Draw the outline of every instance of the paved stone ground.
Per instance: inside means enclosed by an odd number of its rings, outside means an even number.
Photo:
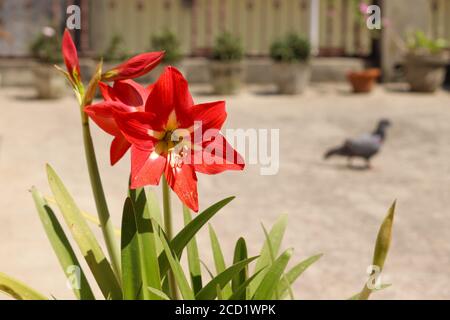
[[[450,101],[449,92],[440,92],[434,95],[411,94],[390,87],[378,88],[373,94],[366,96],[349,94],[346,87],[321,85],[310,88],[302,97],[276,96],[261,88],[248,90],[235,97],[227,98],[229,117],[227,128],[280,128],[280,170],[276,176],[260,176],[258,165],[249,165],[244,173],[226,173],[219,176],[201,176],[199,180],[200,202],[202,208],[229,195],[237,195],[236,199],[213,220],[226,254],[230,262],[234,243],[239,236],[246,237],[251,253],[257,254],[264,237],[260,224],[271,225],[281,213],[289,213],[290,222],[284,246],[296,247],[294,260],[299,260],[320,252],[325,256],[303,275],[294,288],[298,299],[345,299],[357,292],[363,285],[366,269],[369,264],[378,227],[392,201],[397,198],[398,205],[392,249],[387,260],[385,282],[392,283],[392,287],[376,294],[375,298],[400,299],[437,299],[450,298],[450,221],[449,217]],[[41,291],[59,298],[71,298],[60,268],[42,229],[27,189],[34,184],[48,194],[44,164],[50,162],[63,179],[81,207],[94,212],[82,148],[78,110],[71,96],[59,101],[38,101],[32,99],[32,92],[21,89],[1,89],[0,95],[0,270],[21,279]],[[322,156],[325,149],[341,142],[344,138],[368,131],[380,117],[388,117],[393,123],[384,150],[373,162],[374,169],[370,171],[347,169],[343,158],[324,163]],[[95,143],[108,198],[115,223],[119,225],[121,208],[126,186],[129,164],[126,158],[116,167],[111,168],[108,163],[109,137],[94,127]],[[199,237],[200,251],[206,262],[211,260],[207,231]],[[196,88],[196,101],[216,100],[201,88]],[[176,226],[180,227],[181,213],[177,217]]]

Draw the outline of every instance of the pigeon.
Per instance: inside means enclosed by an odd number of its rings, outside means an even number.
[[[382,119],[378,122],[377,126],[373,132],[369,134],[365,134],[357,138],[351,139],[347,139],[341,146],[330,149],[324,155],[324,159],[328,159],[333,156],[340,156],[347,157],[349,166],[351,166],[353,157],[358,158],[363,158],[366,162],[366,167],[371,169],[370,159],[379,152],[386,138],[386,129],[391,126],[391,122],[386,119]]]

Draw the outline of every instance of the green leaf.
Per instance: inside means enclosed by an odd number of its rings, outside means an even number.
[[[122,299],[122,292],[118,281],[111,267],[95,237],[74,201],[60,179],[51,167],[47,164],[47,173],[50,186],[56,201],[64,218],[88,265],[101,291],[106,299],[111,299],[118,300]]]
[[[143,287],[140,257],[140,251],[135,216],[131,199],[127,198],[125,202],[122,216],[121,245],[122,277],[123,299],[125,300],[134,300],[143,298],[143,292],[142,287]]]
[[[69,280],[72,279],[71,274],[74,266],[79,272],[78,274],[79,278],[74,278],[78,283],[73,283],[72,288],[77,298],[83,300],[95,300],[95,297],[90,287],[85,275],[73,249],[60,224],[53,211],[35,187],[32,187],[31,191],[34,202],[45,231],[55,253],[64,272],[67,276]]]
[[[49,300],[44,295],[29,287],[23,283],[4,274],[0,272],[0,290],[6,294],[17,300]]]
[[[202,287],[202,281],[200,260],[197,243],[194,236],[187,246],[188,260],[189,269],[191,278],[191,284],[195,294],[199,292]],[[184,222],[187,226],[192,220],[190,210],[183,204],[183,210]]]
[[[382,268],[383,269],[386,258],[390,247],[392,235],[392,231],[395,211],[396,202],[394,201],[381,225],[377,236],[376,245],[374,251],[373,261],[372,264],[379,267],[381,272]]]
[[[234,264],[218,275],[207,284],[202,289],[196,296],[196,300],[214,300],[217,296],[217,286],[218,284],[222,290],[226,284],[237,274],[251,262],[259,257],[253,257],[246,260],[238,262],[237,264]]]
[[[165,254],[167,258],[170,267],[172,271],[183,299],[188,300],[194,300],[195,296],[192,290],[189,285],[188,281],[184,273],[181,265],[176,255],[172,250],[169,245],[163,233],[159,233],[159,237],[163,246]]]
[[[216,288],[217,296],[217,300],[224,300],[221,288],[220,289],[220,285],[217,285]]]
[[[234,199],[236,197],[230,197],[225,199],[218,202],[202,212],[178,233],[173,239],[170,244],[170,246],[174,252],[177,257],[180,258],[183,250],[189,242],[202,227],[222,208]],[[159,256],[159,260],[160,272],[162,278],[168,270],[169,266],[165,253],[164,252]]]
[[[256,290],[252,300],[270,300],[273,296],[276,291],[278,284],[289,261],[292,255],[293,251],[292,249],[288,249],[272,264],[265,274],[263,279],[260,284]]]
[[[396,202],[394,201],[389,210],[381,225],[378,233],[373,257],[372,266],[378,269],[374,269],[368,280],[365,284],[359,296],[359,300],[367,300],[373,290],[368,287],[368,282],[375,280],[376,282],[376,277],[382,272],[384,265],[390,246],[392,236],[392,232],[394,217],[395,212]]]
[[[152,218],[148,206],[145,190],[142,188],[135,190],[130,190],[130,197],[132,202],[138,235],[138,239],[140,254],[139,253],[140,259],[143,287],[150,287],[161,290],[161,282],[156,245],[156,236],[152,222]],[[160,297],[153,294],[149,291],[143,290],[144,299],[160,299]]]
[[[248,257],[247,248],[246,244],[245,239],[241,237],[238,240],[235,246],[233,264],[239,263],[241,261],[245,261]],[[232,278],[232,289],[235,293],[241,285],[247,280],[248,276],[248,270],[247,265],[238,273]],[[237,300],[246,300],[246,292],[244,291],[241,296],[237,296]]]
[[[241,297],[246,294],[247,289],[251,283],[264,269],[261,270],[257,272],[249,278],[243,283],[242,283],[240,287],[236,289],[232,295],[230,296],[228,300],[241,300]]]
[[[219,274],[225,270],[226,266],[224,256],[217,236],[216,233],[213,228],[209,223],[209,232],[211,244],[213,255],[215,266],[217,274]],[[223,295],[224,299],[228,299],[232,294],[232,290],[230,284],[227,284],[223,289]]]
[[[253,281],[250,287],[250,292],[253,296],[266,273],[268,271],[268,267],[272,264],[271,259],[272,254],[275,258],[277,256],[286,229],[287,223],[287,215],[281,215],[278,219],[272,228],[268,236],[270,240],[270,242],[267,238],[260,253],[260,257],[256,263],[254,273],[264,268],[266,270],[259,274],[257,278]]]
[[[203,265],[203,266],[210,277],[212,280],[214,277],[214,275],[207,265],[204,261],[200,260],[201,265]]]
[[[162,225],[162,218],[161,211],[156,193],[152,190],[148,190],[147,194],[147,202],[148,210],[153,221],[155,221],[160,225]],[[158,241],[155,242],[158,257],[163,251],[163,248],[161,243],[159,242],[158,237],[155,237]]]
[[[165,293],[160,290],[150,287],[148,287],[148,290],[160,298],[162,299],[160,300],[171,300],[170,297],[168,297]]]
[[[278,292],[279,296],[283,298],[290,287],[306,269],[318,260],[323,256],[323,254],[319,254],[311,257],[301,262],[296,265],[285,274],[278,285]]]

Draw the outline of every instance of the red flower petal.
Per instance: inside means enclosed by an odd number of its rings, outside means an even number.
[[[115,81],[113,87],[113,91],[118,100],[127,105],[137,107],[144,106],[146,99],[147,101],[148,91],[143,87],[137,83],[132,80],[123,80],[119,81]]]
[[[143,107],[150,91],[142,86],[136,82],[129,79],[125,80],[115,81],[113,87],[111,87],[105,83],[101,82],[99,84],[100,90],[104,99],[118,101],[128,106],[141,107],[143,112]]]
[[[87,106],[84,110],[95,123],[102,129],[106,132],[114,136],[120,136],[122,135],[116,123],[116,121],[113,115],[113,110],[124,112],[134,112],[137,110],[136,108],[127,106],[119,102],[111,101],[105,101],[100,103],[92,105]]]
[[[146,186],[147,185],[158,185],[163,172],[165,168],[167,162],[166,158],[157,154],[152,150],[142,150],[134,146],[133,146],[131,150],[131,188],[134,189]]]
[[[244,158],[234,149],[219,132],[209,143],[205,143],[202,150],[198,151],[193,154],[193,164],[196,171],[207,174],[216,174],[228,170],[243,170],[245,166]]]
[[[111,87],[107,84],[103,82],[99,82],[99,89],[104,99],[105,100],[107,101],[116,100],[116,99]]]
[[[73,82],[77,85],[81,83],[81,79],[79,63],[77,52],[75,45],[67,28],[64,32],[62,43],[62,51],[65,64],[68,72]]]
[[[209,129],[216,129],[220,130],[222,127],[227,117],[225,109],[225,101],[218,101],[216,102],[206,103],[202,104],[194,105],[192,109],[192,114],[193,120],[197,122],[201,121],[202,131],[205,131]]]
[[[123,134],[130,143],[144,150],[148,150],[153,149],[154,143],[159,140],[152,136],[153,128],[152,124],[155,118],[155,115],[147,112],[136,112],[130,113],[118,112],[114,112],[114,117],[118,126]]]
[[[165,176],[169,185],[172,189],[178,196],[181,201],[188,207],[194,211],[198,213],[198,203],[197,182],[197,178],[194,170],[192,166],[184,163],[181,167],[175,166],[177,167],[166,166]]]
[[[113,140],[111,144],[110,153],[110,159],[111,165],[115,165],[124,155],[127,152],[131,145],[125,138],[123,135],[119,135],[121,136],[116,136]]]
[[[160,130],[162,130],[166,124],[172,111],[175,111],[179,127],[186,128],[190,127],[193,123],[192,118],[190,115],[193,104],[193,100],[189,92],[187,81],[177,69],[173,67],[166,67],[164,71],[155,84],[148,98],[145,107],[145,111],[156,114],[155,125]]]
[[[139,77],[149,72],[154,68],[160,63],[164,56],[164,52],[148,52],[135,56],[123,63],[115,67],[108,71],[102,76],[102,80],[107,81],[114,81],[127,79],[131,79]]]

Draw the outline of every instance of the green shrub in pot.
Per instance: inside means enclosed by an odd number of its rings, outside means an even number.
[[[154,82],[158,79],[158,74],[162,73],[166,66],[174,66],[182,73],[186,76],[185,71],[182,65],[182,61],[183,55],[180,42],[176,34],[169,30],[170,29],[166,29],[159,33],[155,34],[151,37],[150,46],[150,51],[165,51],[164,57],[160,65],[156,67],[155,72],[147,74],[144,78],[147,82]]]
[[[240,39],[228,32],[224,32],[217,37],[212,52],[212,58],[210,64],[210,74],[215,94],[232,94],[238,92],[242,84],[243,71],[242,60],[244,56],[243,48]]]
[[[426,36],[424,32],[418,31],[413,34],[407,41],[408,49],[405,59],[406,75],[406,79],[410,85],[412,91],[423,92],[433,92],[440,88],[445,80],[446,66],[449,62],[448,51],[448,43],[442,39],[432,39]]]
[[[295,94],[302,93],[309,82],[311,70],[310,69],[309,61],[311,49],[310,42],[305,38],[291,32],[282,38],[277,40],[271,45],[270,52],[270,56],[274,62],[273,69],[273,79],[278,88],[278,92],[282,94]]]
[[[151,43],[152,51],[165,51],[164,59],[163,59],[162,63],[168,65],[177,65],[181,60],[183,56],[182,51],[181,53],[180,43],[177,37],[174,33],[169,30],[166,30],[161,33],[154,35],[151,39]]]
[[[30,46],[30,52],[32,56],[37,62],[33,68],[34,80],[34,85],[38,99],[56,99],[62,96],[65,90],[65,83],[54,67],[54,65],[62,63],[62,58],[60,52],[61,44],[61,40],[53,27],[46,26],[37,34]]]

